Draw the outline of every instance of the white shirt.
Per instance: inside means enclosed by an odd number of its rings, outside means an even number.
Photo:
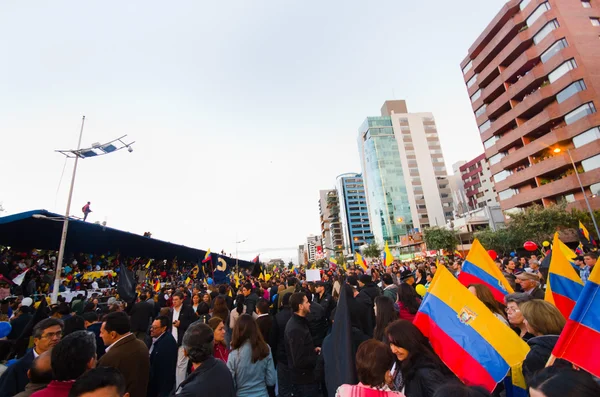
[[[92,288],[95,289],[99,289],[98,283],[95,281],[92,283]]]
[[[183,307],[183,305],[178,309],[173,308],[173,316],[172,320],[173,322],[178,321],[182,307]],[[176,342],[177,340],[178,342],[178,328],[174,326],[173,326],[171,332]]]
[[[109,353],[107,352],[114,346],[121,340],[130,335],[132,335],[131,331],[118,339],[110,345],[105,348],[105,353]]]

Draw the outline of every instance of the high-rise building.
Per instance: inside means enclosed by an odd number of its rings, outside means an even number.
[[[345,254],[351,254],[361,246],[369,243],[373,241],[373,235],[370,228],[368,211],[362,175],[353,173],[350,173],[337,176],[336,186],[340,207],[340,213],[344,238]]]
[[[321,236],[311,236],[313,235],[307,237],[307,242],[305,246],[304,245],[305,256],[308,262],[314,262],[319,259],[324,259],[323,251],[322,240]]]
[[[340,208],[337,191],[334,189],[330,190],[320,190],[319,208],[320,214],[321,235],[324,249],[329,251],[328,254],[342,252],[343,248],[343,236],[342,225],[340,217]]]
[[[585,196],[589,196],[593,208],[600,208],[600,197],[591,197],[600,191],[600,116],[597,112],[600,88],[600,40],[600,5],[593,1],[563,0],[514,0],[507,2],[473,44],[461,66],[500,203],[503,210],[510,210],[526,207],[535,203],[546,206],[565,201],[572,207],[585,208]],[[579,172],[583,194],[575,171]]]
[[[308,257],[305,249],[305,245],[303,244],[298,246],[298,264],[299,266],[307,263],[308,261]]]
[[[459,167],[468,206],[472,209],[488,206],[498,206],[497,198],[493,182],[491,177],[490,168],[484,154],[481,155]]]
[[[380,117],[368,117],[359,130],[358,143],[371,227],[376,240],[394,244],[401,242],[401,236],[405,236],[415,229],[444,224],[453,217],[453,205],[440,143],[434,119],[432,113],[409,113],[405,101],[386,101],[382,108]]]
[[[453,201],[454,209],[455,216],[459,216],[469,211],[469,208],[467,204],[466,195],[462,178],[460,171],[460,167],[466,163],[466,161],[458,161],[452,165],[453,174],[448,176],[449,185]]]

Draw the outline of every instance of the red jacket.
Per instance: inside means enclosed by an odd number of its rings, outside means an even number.
[[[215,343],[214,346],[214,357],[217,359],[221,360],[226,363],[227,363],[229,354],[230,352],[228,348],[227,350],[227,347],[220,343]]]
[[[56,381],[54,380],[49,383],[47,387],[32,394],[31,397],[68,397],[70,391],[75,381]]]

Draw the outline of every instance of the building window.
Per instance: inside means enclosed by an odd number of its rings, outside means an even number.
[[[475,115],[477,117],[481,116],[484,112],[485,114],[486,106],[488,105],[484,104],[481,107],[476,110]]]
[[[587,131],[574,137],[572,141],[575,147],[578,148],[586,144],[600,139],[600,127],[595,127]]]
[[[584,0],[582,0],[582,4],[583,8],[591,8],[591,4],[590,1]]]
[[[533,38],[533,40],[536,45],[540,43],[549,33],[559,27],[557,20],[552,20],[542,27],[536,34]]]
[[[472,87],[475,83],[477,79],[478,75],[479,74],[475,74],[466,84],[468,89],[469,88]]]
[[[500,200],[505,200],[517,194],[517,191],[514,189],[508,189],[498,193]]]
[[[593,196],[594,195],[600,195],[600,183],[597,183],[590,186],[590,190]]]
[[[542,63],[546,62],[552,57],[556,54],[562,49],[567,47],[569,45],[568,44],[565,38],[561,39],[556,42],[551,46],[541,55],[540,59]]]
[[[509,170],[504,170],[498,173],[493,176],[494,183],[498,183],[504,180],[509,176],[512,174]]]
[[[489,158],[489,161],[490,165],[493,165],[499,162],[505,155],[502,151],[501,153],[497,153],[497,154]]]
[[[600,19],[598,18],[590,18],[591,24],[594,26],[600,26]]]
[[[481,94],[481,89],[480,89],[471,96],[471,102],[473,103],[478,99],[480,98]]]
[[[570,59],[562,64],[551,72],[548,76],[548,80],[552,83],[553,83],[571,70],[576,69],[577,65],[574,59]]]
[[[582,161],[581,164],[584,170],[584,172],[587,172],[595,169],[600,168],[600,154],[589,158]]]
[[[583,80],[578,80],[568,86],[560,92],[556,96],[558,103],[561,103],[576,93],[582,91],[586,89],[586,87]]]
[[[491,122],[490,120],[486,120],[484,123],[479,126],[479,130],[481,134],[482,133],[489,129],[491,126]]]
[[[531,27],[540,16],[544,13],[551,8],[548,2],[544,2],[533,11],[528,18],[527,17],[526,23],[528,27]]]
[[[499,139],[499,137],[495,135],[489,139],[484,142],[484,145],[485,149],[488,149],[494,145]]]
[[[528,4],[529,6],[529,4],[531,0],[522,0],[520,4],[519,3],[520,10],[521,10],[525,9]]]
[[[595,105],[591,102],[590,102],[583,105],[572,111],[565,116],[565,124],[569,125],[582,118],[588,115],[596,112]]]

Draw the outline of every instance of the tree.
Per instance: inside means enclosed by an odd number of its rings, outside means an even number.
[[[423,232],[423,238],[428,249],[437,251],[443,249],[450,253],[454,251],[457,245],[458,241],[456,234],[453,230],[448,229],[439,227],[431,227],[429,228],[425,228]]]
[[[364,249],[363,254],[365,257],[370,258],[379,258],[381,255],[381,249],[378,243],[374,241],[375,242],[372,242]]]
[[[502,229],[494,231],[490,229],[484,229],[486,230],[479,231],[475,233],[474,237],[478,239],[483,246],[488,250],[494,250],[501,256],[506,255],[518,248],[522,246],[526,239],[520,230]]]
[[[514,233],[518,233],[527,240],[531,240],[535,242],[539,245],[544,241],[551,240],[555,232],[562,229],[576,228],[578,224],[576,212],[566,210],[566,203],[562,203],[544,208],[540,205],[534,205],[521,212],[510,215],[510,221],[507,229]]]
[[[344,255],[343,254],[339,254],[336,258],[337,265],[343,267],[344,264],[346,264],[346,259]]]

